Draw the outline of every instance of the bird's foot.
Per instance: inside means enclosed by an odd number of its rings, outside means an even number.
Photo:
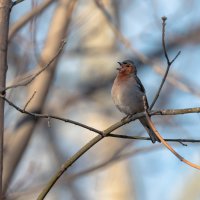
[[[121,122],[125,122],[125,120],[127,120],[131,118],[133,116],[131,115],[127,115],[126,117],[122,118]]]

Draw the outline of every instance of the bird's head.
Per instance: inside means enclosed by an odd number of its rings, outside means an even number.
[[[134,63],[132,63],[134,62],[130,60],[126,60],[122,62],[118,62],[118,64],[121,66],[116,69],[119,71],[119,74],[123,75],[136,74],[137,72],[137,70]]]

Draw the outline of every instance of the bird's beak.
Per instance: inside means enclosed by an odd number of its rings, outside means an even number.
[[[117,62],[120,66],[121,67],[116,69],[119,70],[120,70],[122,66],[122,63],[121,62]]]

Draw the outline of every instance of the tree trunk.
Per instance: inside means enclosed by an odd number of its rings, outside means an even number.
[[[10,10],[12,3],[10,0],[0,0],[0,91],[3,91],[5,87],[6,78],[7,66],[7,47],[8,43],[7,41],[8,37],[9,19],[10,14]],[[2,199],[2,180],[3,162],[3,144],[4,124],[4,101],[1,97],[0,100],[0,199]]]

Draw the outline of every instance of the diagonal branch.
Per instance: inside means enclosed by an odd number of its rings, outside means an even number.
[[[200,166],[189,161],[184,158],[179,154],[164,140],[155,127],[149,116],[147,112],[146,113],[146,118],[148,122],[150,127],[153,131],[163,144],[166,148],[167,148],[181,161],[192,167],[197,169],[200,170]]]
[[[90,149],[97,143],[104,138],[103,136],[99,135],[98,135],[81,148],[80,150],[64,163],[61,167],[49,181],[40,194],[37,199],[38,200],[43,200],[47,194],[56,182],[67,169],[77,160],[85,153]]]
[[[67,42],[63,40],[59,49],[55,56],[43,67],[34,74],[30,75],[26,76],[28,77],[23,78],[21,82],[11,85],[7,87],[2,91],[0,92],[4,92],[3,93],[9,89],[14,88],[16,88],[22,86],[27,86],[29,84],[38,76],[50,66],[51,66],[51,64],[55,61],[62,51],[66,43]]]

